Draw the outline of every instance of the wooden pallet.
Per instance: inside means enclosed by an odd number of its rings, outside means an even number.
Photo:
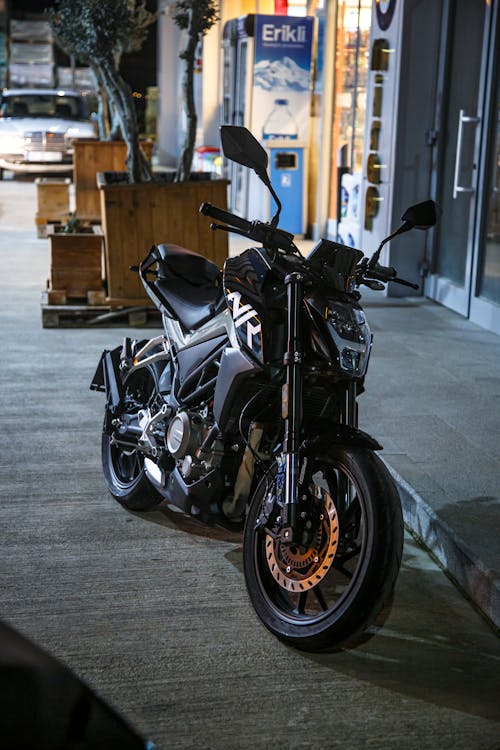
[[[48,304],[42,300],[41,308],[42,328],[78,328],[95,326],[118,327],[128,326],[133,327],[161,327],[161,315],[155,308],[145,307],[136,307],[114,308],[107,304],[103,305],[71,304],[60,305]]]

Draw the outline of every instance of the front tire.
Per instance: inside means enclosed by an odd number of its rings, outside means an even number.
[[[120,504],[128,509],[136,511],[146,511],[156,506],[162,500],[162,496],[156,491],[147,478],[144,467],[144,455],[141,451],[121,445],[114,440],[114,431],[110,434],[104,429],[102,436],[101,451],[103,471],[106,484],[111,494]],[[122,416],[126,416],[133,421],[140,409],[148,408],[155,396],[154,380],[152,375],[146,368],[134,372],[125,383],[125,394],[123,400]]]
[[[244,542],[244,570],[247,589],[255,610],[266,627],[279,638],[300,649],[307,651],[330,651],[357,642],[383,609],[389,604],[401,562],[403,539],[403,527],[400,501],[394,482],[382,461],[371,450],[334,446],[319,457],[309,459],[312,464],[307,471],[307,506],[314,509],[310,518],[316,519],[309,546],[284,544],[270,528],[272,521],[270,493],[276,494],[276,481],[264,478],[253,496],[245,527]],[[269,516],[268,523],[262,524],[263,514]],[[299,495],[304,498],[304,484]]]

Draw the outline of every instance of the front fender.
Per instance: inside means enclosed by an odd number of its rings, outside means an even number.
[[[347,425],[334,422],[322,421],[318,426],[317,432],[313,435],[307,437],[303,442],[300,450],[307,455],[321,453],[322,448],[329,448],[332,444],[339,445],[344,445],[347,447],[359,447],[377,451],[383,449],[383,446],[370,435],[356,428]]]

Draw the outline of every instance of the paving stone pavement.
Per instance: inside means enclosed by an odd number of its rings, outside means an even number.
[[[40,328],[40,293],[48,270],[48,243],[34,235],[35,192],[31,181],[0,181],[0,333],[4,355],[0,372],[0,525],[3,531],[0,552],[0,617],[62,660],[161,748],[266,749],[277,745],[292,750],[311,750],[320,747],[348,750],[500,750],[500,649],[497,635],[430,558],[408,535],[391,613],[382,629],[359,648],[332,655],[304,655],[281,644],[260,625],[247,600],[243,581],[240,538],[162,509],[144,514],[125,513],[107,493],[101,477],[99,443],[103,398],[87,389],[101,350],[138,331],[115,328],[77,330]]]

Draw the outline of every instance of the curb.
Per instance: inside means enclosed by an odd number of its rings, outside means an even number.
[[[500,628],[500,577],[494,570],[488,569],[446,522],[442,520],[409,483],[400,476],[387,462],[387,467],[399,489],[403,513],[404,521],[427,549],[431,552],[445,570],[492,624],[496,628]]]

